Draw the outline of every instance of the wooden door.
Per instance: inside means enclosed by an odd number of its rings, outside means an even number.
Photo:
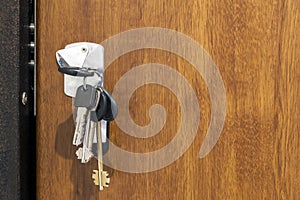
[[[116,0],[66,1],[37,1],[37,85],[37,199],[271,199],[300,199],[299,191],[300,179],[300,116],[300,59],[300,15],[300,4],[299,0],[247,1],[193,0],[189,1],[176,0],[128,1]],[[68,44],[81,41],[100,43],[112,36],[125,31],[145,27],[161,27],[182,33],[199,43],[211,57],[218,69],[223,81],[226,94],[226,116],[223,129],[217,143],[209,154],[200,159],[198,155],[209,127],[211,118],[211,105],[210,92],[205,81],[191,63],[174,53],[159,49],[144,48],[126,53],[111,63],[105,72],[105,86],[109,92],[113,92],[114,87],[121,77],[134,68],[146,63],[159,63],[167,66],[183,75],[195,93],[199,104],[200,119],[195,138],[185,153],[169,165],[158,170],[145,173],[129,173],[106,166],[111,175],[111,186],[100,192],[91,179],[91,171],[97,167],[96,159],[85,165],[75,158],[76,149],[72,144],[74,125],[72,117],[72,100],[63,94],[63,77],[57,70],[55,52]],[[165,108],[166,122],[159,134],[143,139],[127,135],[114,121],[111,125],[111,140],[116,146],[131,152],[146,153],[161,149],[175,137],[183,114],[178,97],[167,88],[158,84],[149,84],[136,89],[130,99],[129,113],[133,121],[142,127],[152,122],[149,113],[151,105],[159,104]],[[123,85],[125,95],[128,85]],[[165,77],[172,82],[172,77]],[[183,144],[177,143],[179,149]],[[144,39],[137,37],[136,41]],[[115,50],[121,47],[116,45]]]

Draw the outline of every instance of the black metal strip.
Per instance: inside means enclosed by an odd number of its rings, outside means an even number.
[[[24,200],[29,199],[35,199],[36,178],[35,171],[36,166],[35,145],[36,145],[35,136],[34,98],[33,86],[34,74],[34,63],[30,62],[34,53],[30,44],[33,37],[29,28],[30,23],[33,19],[34,8],[34,4],[32,0],[2,0],[0,8],[0,28],[1,32],[0,37],[1,44],[0,53],[0,62],[1,66],[0,75],[0,83],[1,87],[0,92],[0,199],[20,199]]]

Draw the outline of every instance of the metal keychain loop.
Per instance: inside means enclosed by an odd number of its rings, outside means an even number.
[[[87,83],[86,85],[86,77],[87,79],[86,75],[84,78],[83,76],[83,89],[86,90],[87,90],[87,85],[86,87]]]

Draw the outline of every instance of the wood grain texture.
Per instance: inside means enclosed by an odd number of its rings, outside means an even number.
[[[64,1],[54,0],[50,1],[38,1],[38,61],[37,156],[37,195],[38,199],[300,199],[299,191],[300,179],[300,124],[300,67],[300,27],[300,0],[282,0],[268,1],[252,0],[240,1],[208,0],[190,1],[170,0],[136,1],[131,0],[123,1],[118,0]],[[141,64],[153,62],[165,64],[175,69],[185,77],[197,94],[201,112],[200,124],[196,138],[186,153],[171,165],[158,171],[142,174],[132,174],[108,169],[112,175],[110,187],[100,193],[91,180],[91,171],[97,167],[96,161],[83,165],[76,159],[74,153],[76,149],[71,143],[74,129],[74,124],[71,114],[71,99],[63,94],[63,76],[56,71],[55,51],[70,43],[81,41],[87,41],[99,43],[111,36],[130,29],[151,26],[169,28],[186,34],[201,44],[212,57],[219,69],[225,85],[227,98],[227,109],[225,125],[219,141],[210,154],[203,159],[197,157],[209,124],[210,116],[210,101],[207,88],[202,78],[187,61],[171,53],[159,50],[147,49],[131,52],[117,59],[105,72],[105,84],[108,91],[112,91],[115,84],[124,73]],[[137,124],[144,125],[149,123],[148,109],[157,102],[165,107],[168,115],[166,125],[158,135],[147,139],[136,139],[125,134],[113,122],[111,127],[112,141],[124,149],[135,152],[149,152],[164,147],[175,135],[180,121],[180,107],[176,98],[169,90],[161,86],[151,84],[138,89],[132,96],[130,110],[133,119]]]

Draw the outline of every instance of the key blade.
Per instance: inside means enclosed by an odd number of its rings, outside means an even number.
[[[93,154],[90,150],[84,147],[83,146],[82,151],[81,163],[85,163],[89,162],[94,155]]]
[[[86,163],[93,157],[93,153],[88,149],[89,147],[89,142],[91,127],[90,112],[89,110],[87,117],[87,121],[85,129],[83,144],[83,145],[82,149],[83,147],[82,154],[81,163]]]
[[[73,145],[79,146],[83,141],[82,142],[83,138],[86,124],[86,119],[88,110],[86,108],[82,107],[78,107],[76,113],[76,122],[75,131],[73,139]]]
[[[83,135],[79,132],[78,132],[76,128],[73,138],[73,145],[78,146],[81,144],[82,144],[83,140]]]

